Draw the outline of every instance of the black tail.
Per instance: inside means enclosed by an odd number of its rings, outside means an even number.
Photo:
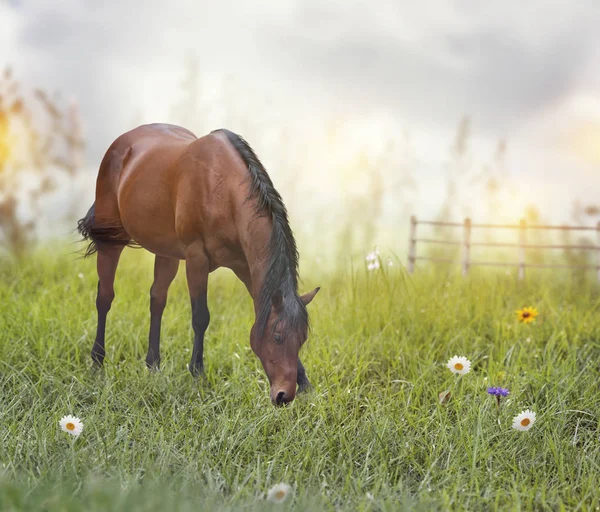
[[[89,242],[84,254],[84,258],[90,256],[97,252],[100,245],[134,246],[138,246],[128,235],[121,224],[110,225],[104,224],[99,226],[95,221],[95,205],[92,205],[85,217],[79,220],[77,224],[77,229],[85,241]]]

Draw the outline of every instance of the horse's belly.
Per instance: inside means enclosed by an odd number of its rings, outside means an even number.
[[[140,176],[137,180],[133,180],[120,190],[119,199],[119,208],[122,224],[129,235],[144,248],[156,254],[169,257],[184,258],[184,246],[178,238],[175,227],[175,218],[174,209],[171,203],[170,192],[166,186],[158,181],[154,183],[151,176]]]
[[[181,259],[185,258],[183,245],[177,238],[174,232],[166,226],[164,230],[157,222],[150,230],[147,225],[136,220],[122,220],[124,227],[133,240],[149,251],[155,254],[167,257],[172,257]]]

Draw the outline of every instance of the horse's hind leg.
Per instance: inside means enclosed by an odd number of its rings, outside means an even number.
[[[150,293],[151,297],[150,304],[150,310],[151,316],[149,338],[149,346],[146,361],[148,368],[158,369],[160,364],[160,335],[162,315],[166,305],[167,300],[168,288],[178,272],[179,260],[160,256],[156,256],[154,270],[154,281]]]
[[[119,258],[124,246],[120,245],[110,245],[98,244],[97,269],[99,279],[96,303],[98,319],[96,338],[92,350],[91,355],[92,359],[96,365],[102,366],[105,356],[105,335],[106,319],[115,295],[114,290],[114,281]]]

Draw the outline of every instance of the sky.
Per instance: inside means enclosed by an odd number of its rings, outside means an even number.
[[[568,221],[575,199],[587,205],[600,199],[600,1],[541,0],[496,2],[433,0],[415,2],[392,0],[269,0],[204,2],[196,0],[147,1],[35,0],[0,0],[0,66],[11,65],[20,80],[32,87],[42,87],[79,102],[85,129],[90,180],[105,150],[116,136],[143,122],[165,121],[183,125],[185,109],[176,110],[190,61],[197,65],[203,89],[197,93],[207,117],[193,120],[194,127],[240,129],[266,163],[271,165],[275,183],[285,183],[287,172],[301,172],[306,182],[297,184],[298,193],[309,195],[319,216],[323,206],[345,194],[361,194],[347,183],[362,180],[348,163],[360,153],[375,161],[390,139],[394,139],[398,161],[387,162],[385,178],[389,204],[404,203],[403,216],[413,212],[422,218],[435,217],[444,198],[449,156],[460,119],[470,117],[469,163],[475,168],[491,163],[499,139],[508,143],[504,167],[512,187],[504,199],[501,221],[518,220],[526,204],[535,203],[548,221]],[[417,186],[394,195],[393,168],[411,169]],[[332,146],[324,142],[330,126],[342,125],[339,140]],[[279,144],[276,133],[289,134],[285,147]],[[242,123],[240,112],[254,121]],[[485,201],[475,196],[473,204]]]

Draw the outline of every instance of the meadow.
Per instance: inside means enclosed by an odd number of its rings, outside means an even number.
[[[248,342],[254,311],[245,289],[228,270],[211,275],[209,297],[211,320],[205,346],[206,378],[194,382],[186,368],[193,344],[189,304],[183,268],[172,286],[162,328],[162,372],[148,373],[144,363],[147,346],[152,259],[144,251],[126,250],[117,273],[115,300],[107,324],[107,359],[104,372],[92,372],[89,355],[95,331],[95,260],[78,260],[72,246],[41,249],[19,262],[1,261],[0,272],[0,510],[90,511],[183,510],[595,510],[600,506],[600,313],[600,289],[593,277],[548,271],[530,272],[523,283],[502,271],[475,271],[464,279],[452,269],[423,268],[410,277],[396,259],[394,266],[368,271],[363,261],[328,271],[309,261],[301,262],[302,291],[323,287],[309,308],[312,332],[301,354],[314,389],[282,409],[270,405],[267,379]],[[84,431],[76,440],[60,430],[58,420],[69,413],[83,420]],[[281,481],[292,485],[292,495],[280,505],[265,501],[267,489]],[[537,413],[537,421],[527,433],[512,429],[512,418],[527,407]],[[445,367],[454,354],[467,356],[473,363],[470,373],[458,377]],[[518,323],[515,311],[523,306],[535,306],[541,314],[531,326]],[[495,398],[486,393],[487,386],[502,386],[511,390],[498,411]],[[440,404],[439,393],[450,390],[450,399]]]

